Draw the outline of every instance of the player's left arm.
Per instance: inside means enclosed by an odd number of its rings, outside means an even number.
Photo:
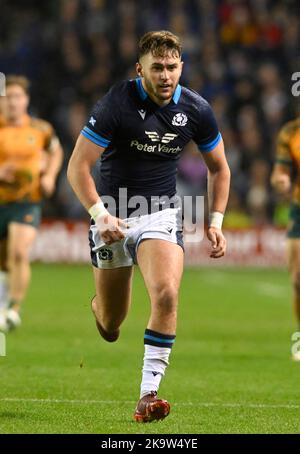
[[[42,173],[40,182],[42,191],[46,197],[50,197],[53,193],[55,189],[56,180],[59,172],[62,166],[63,160],[63,150],[59,140],[55,135],[51,140],[47,149],[47,163],[44,172]]]
[[[208,193],[209,215],[209,224],[207,236],[212,246],[210,257],[217,258],[224,256],[226,249],[226,240],[222,232],[222,221],[226,208],[229,194],[230,182],[230,170],[226,159],[223,140],[221,139],[215,147],[210,151],[202,154],[204,160],[208,169]]]
[[[290,143],[291,133],[293,130],[293,122],[289,122],[283,126],[280,131],[277,138],[276,151],[276,160],[271,176],[271,184],[274,189],[280,194],[289,194],[292,186],[292,172],[295,165],[292,156],[290,147]]]

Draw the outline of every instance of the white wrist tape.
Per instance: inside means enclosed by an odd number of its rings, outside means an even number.
[[[95,221],[99,216],[103,216],[109,214],[102,201],[100,201],[98,202],[92,206],[90,208],[88,211],[90,215],[94,220]]]
[[[216,211],[209,214],[209,227],[214,227],[220,229],[222,228],[222,226],[224,215],[221,213]]]

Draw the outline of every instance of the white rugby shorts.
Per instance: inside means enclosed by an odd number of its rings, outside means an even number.
[[[91,253],[91,258],[93,266],[103,269],[110,269],[122,267],[131,266],[137,263],[136,258],[138,248],[141,242],[147,239],[159,239],[180,245],[183,249],[182,221],[181,208],[168,208],[151,214],[127,218],[123,221],[130,227],[122,230],[125,235],[125,239],[112,243],[110,246],[105,244],[100,235],[97,227],[93,220],[91,224],[89,234],[89,241]]]

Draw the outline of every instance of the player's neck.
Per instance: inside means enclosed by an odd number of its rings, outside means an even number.
[[[149,96],[151,99],[153,101],[161,107],[163,107],[169,104],[172,98],[172,97],[166,100],[162,100],[155,97],[154,95],[152,98],[150,94]]]
[[[9,117],[8,115],[7,120],[8,124],[9,124],[13,126],[23,126],[25,124],[28,117],[28,115],[27,114],[23,114],[23,115],[15,117]]]

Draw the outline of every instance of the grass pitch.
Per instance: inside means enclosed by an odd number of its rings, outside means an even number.
[[[171,402],[171,415],[162,422],[141,425],[132,421],[132,415],[139,392],[143,351],[143,335],[149,314],[149,302],[140,274],[136,271],[131,313],[123,326],[119,342],[107,345],[98,335],[90,309],[89,299],[93,294],[92,275],[89,266],[33,265],[33,281],[23,311],[23,327],[7,336],[7,357],[0,357],[0,433],[98,433],[103,434],[132,433],[160,434],[205,433],[300,433],[300,411],[299,388],[300,364],[291,362],[291,336],[295,329],[290,303],[290,287],[286,270],[212,269],[186,269],[182,284],[177,337],[171,357],[171,362],[158,394]]]

